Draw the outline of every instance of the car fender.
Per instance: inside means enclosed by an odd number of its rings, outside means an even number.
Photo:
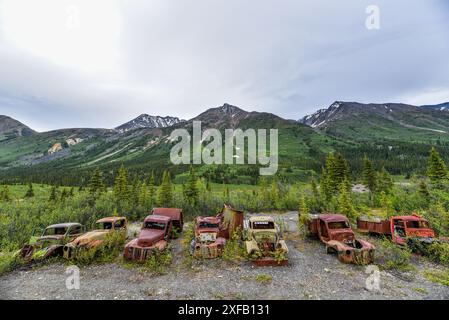
[[[253,252],[258,252],[259,250],[259,248],[256,241],[255,240],[251,240],[249,241],[245,241],[245,245],[247,253],[250,254]]]
[[[326,246],[330,247],[334,249],[338,252],[340,252],[344,251],[348,249],[353,249],[340,242],[341,241],[331,240],[326,242],[325,241]]]
[[[286,253],[290,252],[289,251],[289,250],[286,244],[285,240],[280,240],[279,243],[281,250],[285,252]]]

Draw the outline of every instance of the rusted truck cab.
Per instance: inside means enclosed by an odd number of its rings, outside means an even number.
[[[224,203],[222,211],[215,216],[203,217],[199,217],[195,220],[194,237],[190,245],[191,254],[196,258],[214,259],[221,256],[223,250],[227,240],[235,234],[240,235],[243,228],[243,211],[237,210]]]
[[[366,232],[376,234],[390,236],[393,242],[399,245],[408,245],[417,250],[421,251],[423,245],[430,244],[436,241],[434,231],[430,226],[427,220],[416,214],[411,214],[413,215],[394,216],[387,220],[383,220],[374,218],[363,217],[358,219],[357,224],[358,229],[362,232]]]
[[[24,245],[17,254],[26,261],[35,261],[57,256],[62,256],[63,252],[63,248],[65,244],[71,241],[85,232],[84,226],[78,223],[62,223],[48,226],[39,236],[35,236],[36,231],[33,231],[33,233],[28,244]]]
[[[402,245],[406,245],[409,239],[417,238],[422,241],[432,241],[435,237],[435,233],[433,229],[431,229],[427,220],[417,215],[413,215],[409,216],[395,216],[390,219],[390,233],[391,233],[393,242]]]
[[[128,260],[140,261],[141,262],[145,261],[156,251],[160,252],[166,249],[168,245],[168,241],[172,236],[173,221],[170,217],[152,214],[145,218],[138,238],[132,240],[124,246],[124,258]]]
[[[361,239],[357,239],[346,216],[339,214],[320,214],[316,215],[312,215],[308,227],[310,235],[317,237],[326,245],[326,253],[336,253],[340,262],[345,263],[352,263],[360,265],[364,265],[372,263],[374,258],[375,247],[370,243]]]
[[[266,216],[254,216],[244,221],[244,232],[245,248],[247,253],[250,257],[254,265],[264,266],[273,265],[286,265],[288,262],[287,256],[288,252],[288,247],[283,239],[279,228],[272,217]]]
[[[64,258],[69,259],[73,258],[79,251],[85,249],[89,249],[101,246],[108,235],[113,232],[116,232],[125,239],[127,235],[127,219],[124,217],[108,217],[100,219],[96,222],[96,229],[79,236],[72,241],[68,243],[64,246],[63,251]]]
[[[171,219],[172,237],[175,238],[182,232],[184,223],[183,217],[183,213],[182,209],[176,208],[153,208],[152,212],[151,213],[152,215],[165,216],[170,218]]]
[[[195,258],[201,258],[212,259],[221,256],[224,247],[226,243],[226,239],[220,236],[220,229],[222,221],[221,217],[200,217],[202,216],[196,218],[195,222],[194,235],[194,239],[191,244],[191,250]]]

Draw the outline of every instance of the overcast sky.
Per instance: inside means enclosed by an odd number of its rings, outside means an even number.
[[[250,110],[273,112],[283,117],[297,119],[320,108],[327,107],[335,100],[368,102],[401,102],[415,104],[429,104],[449,101],[449,6],[445,0],[212,0],[27,0],[0,0],[0,114],[9,115],[40,131],[68,127],[114,127],[143,113],[155,115],[171,115],[188,119],[211,107],[219,106],[226,102]],[[368,30],[365,25],[367,6],[375,4],[380,8],[380,30]]]

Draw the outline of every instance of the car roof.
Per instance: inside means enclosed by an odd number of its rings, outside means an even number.
[[[83,226],[79,223],[75,223],[69,222],[71,223],[62,223],[50,225],[46,227],[46,229],[49,228],[68,228],[74,226]]]
[[[420,216],[416,215],[408,215],[404,216],[395,216],[391,218],[396,219],[400,219],[408,221],[427,221],[426,219]]]
[[[212,216],[208,216],[204,217],[202,216],[198,216],[197,219],[197,221],[203,221],[210,222],[208,221],[214,222],[218,222],[216,221],[220,222],[221,218],[220,217]]]
[[[153,221],[168,222],[172,219],[171,218],[166,216],[156,215],[152,214],[154,215],[150,215],[145,218],[144,221],[145,222]]]
[[[125,217],[107,217],[100,219],[95,223],[111,222],[117,222],[115,221],[126,219]]]
[[[176,208],[153,208],[152,213],[153,215],[157,215],[168,216],[172,218],[172,219],[179,220],[182,218],[182,209]]]
[[[265,222],[274,222],[274,219],[270,216],[253,216],[248,219],[252,222],[260,221]]]

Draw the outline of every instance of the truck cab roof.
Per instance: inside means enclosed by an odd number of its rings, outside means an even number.
[[[144,220],[144,222],[148,222],[153,221],[157,222],[166,223],[170,222],[173,219],[167,216],[157,215],[152,214],[152,215],[147,216]]]

